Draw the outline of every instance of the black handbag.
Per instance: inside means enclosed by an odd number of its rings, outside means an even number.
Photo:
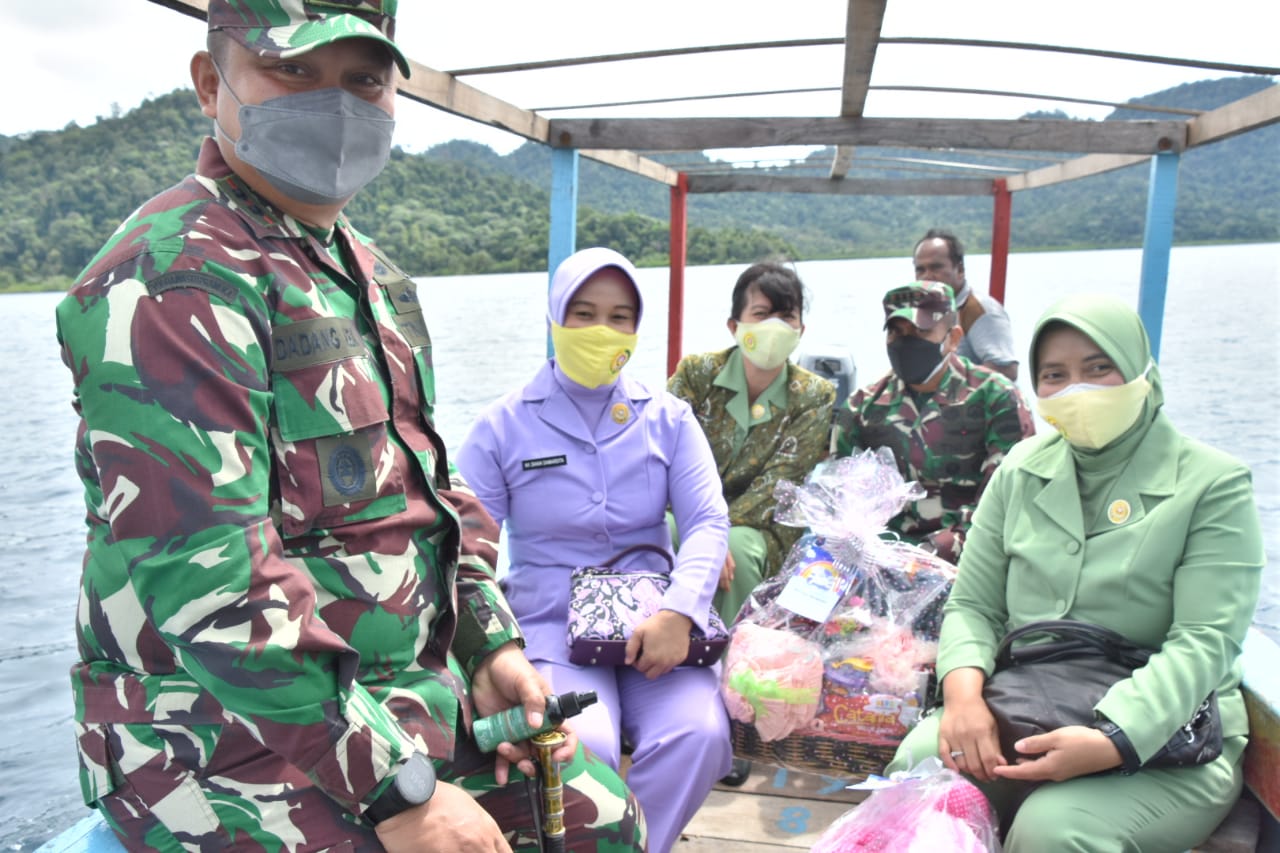
[[[1104,627],[1070,620],[1050,620],[1029,623],[1006,634],[997,651],[994,671],[983,687],[983,698],[997,722],[1002,751],[1010,762],[1027,755],[1015,752],[1012,744],[1020,739],[1070,725],[1090,726],[1098,720],[1094,708],[1112,685],[1145,664],[1153,652]],[[1209,763],[1221,755],[1222,731],[1216,692],[1211,692],[1190,718],[1143,767],[1181,767]],[[1015,642],[1041,636],[1048,641],[1014,647]]]

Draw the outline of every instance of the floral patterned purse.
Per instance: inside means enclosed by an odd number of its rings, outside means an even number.
[[[626,644],[636,626],[661,609],[663,596],[670,582],[669,573],[643,571],[631,572],[611,568],[618,560],[631,553],[646,551],[660,554],[673,569],[673,559],[666,549],[647,544],[638,544],[625,549],[600,565],[575,568],[571,574],[567,639],[572,663],[583,665],[624,665]],[[709,632],[705,637],[696,626],[691,632],[689,653],[682,665],[707,666],[717,662],[729,641],[728,629],[713,607],[709,613]]]

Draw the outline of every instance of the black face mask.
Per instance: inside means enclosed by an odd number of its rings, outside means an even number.
[[[908,385],[922,385],[940,365],[944,357],[943,349],[944,343],[933,343],[923,338],[911,335],[901,335],[887,345],[888,357],[893,371]]]

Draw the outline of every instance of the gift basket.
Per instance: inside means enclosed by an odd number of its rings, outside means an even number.
[[[832,775],[863,776],[880,773],[930,700],[942,608],[954,578],[954,566],[920,547],[880,537],[887,523],[909,501],[924,495],[918,484],[904,482],[888,448],[823,463],[800,486],[784,481],[775,488],[777,521],[809,530],[794,546],[779,573],[757,586],[737,617],[723,662],[722,693],[730,715],[735,756],[789,768]]]
[[[835,821],[810,849],[810,853],[867,853],[872,850],[894,853],[1001,853],[995,812],[980,790],[961,775],[944,767],[937,758],[930,758],[908,771],[853,787],[873,790],[868,798]]]

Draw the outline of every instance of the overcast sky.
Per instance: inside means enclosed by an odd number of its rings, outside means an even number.
[[[411,58],[439,70],[551,58],[722,43],[842,36],[845,0],[650,0],[629,6],[597,0],[478,0],[466,4],[441,0],[400,0],[398,40]],[[178,88],[189,88],[188,60],[203,45],[204,23],[143,0],[0,0],[4,90],[0,134],[59,129],[74,121],[82,126]],[[1280,65],[1275,35],[1280,28],[1280,5],[1272,0],[1165,0],[1080,0],[1068,5],[1034,0],[984,0],[979,4],[942,0],[891,0],[881,35],[958,37],[1041,42],[1208,60]],[[645,65],[625,63],[521,75],[467,77],[469,83],[522,106],[537,107],[677,94],[838,85],[842,53],[835,46],[797,63],[798,51],[756,51],[737,56],[728,81],[708,77],[705,57],[674,59]],[[1119,101],[1188,81],[1227,73],[1055,56],[1024,62],[1016,52],[886,46],[878,53],[872,85],[943,85],[1050,93]],[[935,96],[871,92],[867,115],[945,115],[1014,118],[1031,109],[1056,107],[1081,118],[1102,118],[1110,108],[987,98],[951,98],[944,107]],[[505,153],[521,144],[520,138],[402,100],[395,142],[414,152],[453,138],[472,138]],[[661,106],[617,108],[614,115],[675,115],[681,109],[721,115],[837,115],[838,92],[769,100],[702,101],[690,107]],[[729,55],[718,54],[715,67],[725,70]]]

